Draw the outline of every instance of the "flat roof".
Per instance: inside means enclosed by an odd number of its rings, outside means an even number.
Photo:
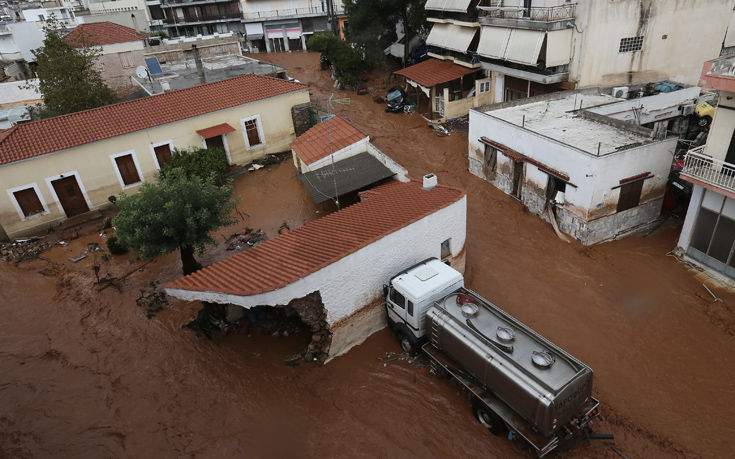
[[[578,116],[573,112],[577,109],[591,107],[621,100],[608,95],[601,95],[573,93],[562,97],[492,110],[483,111],[488,115],[504,120],[530,131],[534,132],[594,155],[598,154],[602,155],[630,147],[652,142],[650,138],[636,133],[630,130],[614,126]]]

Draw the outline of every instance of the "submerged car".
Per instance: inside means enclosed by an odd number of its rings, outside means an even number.
[[[407,96],[404,90],[400,87],[396,86],[391,88],[388,92],[386,98],[386,112],[391,112],[395,113],[403,111],[403,107],[408,104]]]

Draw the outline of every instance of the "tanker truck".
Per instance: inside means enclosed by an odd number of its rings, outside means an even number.
[[[593,370],[496,306],[465,287],[462,274],[436,258],[429,258],[395,275],[384,288],[388,326],[397,337],[404,352],[425,354],[434,372],[452,378],[470,394],[474,416],[492,433],[527,442],[539,458],[569,446],[584,438],[612,438],[612,436],[592,434],[589,427],[599,419],[599,403],[592,395]]]

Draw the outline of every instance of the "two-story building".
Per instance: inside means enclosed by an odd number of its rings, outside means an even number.
[[[235,32],[241,34],[245,31],[241,22],[242,16],[240,0],[146,0],[151,20],[151,30],[164,30],[169,37],[207,35],[215,33],[222,33]]]
[[[690,150],[686,155],[681,177],[693,184],[692,195],[678,243],[678,250],[687,257],[705,265],[731,278],[735,278],[735,56],[728,56],[704,63],[700,80],[700,86],[719,91],[719,103],[711,125],[707,142],[704,146]]]
[[[496,103],[567,89],[597,85],[623,85],[665,78],[688,84],[696,84],[700,69],[696,63],[719,56],[723,47],[735,46],[734,0],[680,0],[673,7],[668,0],[621,0],[613,2],[605,0],[589,0],[574,3],[568,0],[428,0],[425,7],[432,28],[427,40],[430,56],[474,69],[483,69],[492,80],[491,89]],[[696,39],[692,38],[692,28],[686,24],[707,24],[696,31]]]
[[[46,119],[16,125],[0,132],[0,198],[0,238],[12,238],[54,225],[66,219],[109,205],[109,198],[122,192],[133,193],[142,182],[154,180],[161,165],[171,160],[171,153],[175,148],[200,147],[224,149],[230,164],[247,164],[270,153],[287,151],[295,136],[292,107],[309,103],[308,87],[302,84],[280,79],[250,74],[208,84]]]

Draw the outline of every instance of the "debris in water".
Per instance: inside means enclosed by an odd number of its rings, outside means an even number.
[[[76,263],[87,257],[87,255],[85,254],[81,254],[75,257],[69,257],[68,260],[74,263]]]
[[[166,293],[162,290],[158,289],[159,281],[151,281],[148,288],[144,289],[140,289],[140,296],[136,299],[136,303],[138,306],[146,309],[146,317],[149,319],[153,317],[158,312],[164,309],[169,303]]]
[[[3,261],[15,263],[35,258],[55,244],[46,238],[34,237],[30,237],[16,240],[8,243],[0,244],[0,256]]]

